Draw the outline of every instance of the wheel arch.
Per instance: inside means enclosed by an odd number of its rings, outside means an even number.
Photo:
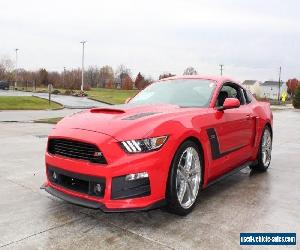
[[[183,209],[178,205],[177,194],[174,193],[176,189],[176,185],[174,181],[174,161],[178,159],[176,157],[178,153],[178,150],[182,150],[181,146],[185,143],[189,142],[195,144],[195,145],[199,152],[200,156],[200,160],[202,165],[201,170],[202,179],[199,186],[199,190],[198,192],[200,192],[203,186],[204,180],[204,156],[203,145],[197,136],[197,135],[191,133],[184,136],[186,137],[181,137],[182,139],[178,141],[177,147],[174,154],[169,168],[166,188],[165,191],[165,197],[167,204],[169,210],[181,215],[185,215],[187,210],[183,212],[179,210]],[[193,205],[189,208],[187,208],[192,210],[196,203],[196,201],[194,201]],[[199,193],[198,193],[197,197],[199,198]],[[178,208],[180,207],[181,209]]]
[[[270,130],[272,139],[273,139],[273,130],[270,122],[267,121],[265,125],[266,128],[267,126]]]
[[[198,147],[202,155],[202,157],[204,157],[203,152],[203,148],[202,144],[198,138],[194,136],[191,136],[187,137],[184,141],[180,143],[180,145],[186,141],[192,141],[196,144],[197,144]]]
[[[182,140],[178,144],[173,156],[172,160],[169,167],[167,182],[166,189],[165,188],[166,198],[167,196],[167,191],[168,191],[170,175],[174,159],[177,152],[177,151],[182,144],[187,141],[191,141],[195,143],[197,145],[201,155],[201,159],[202,169],[201,167],[202,174],[202,178],[201,187],[200,187],[201,189],[204,182],[205,166],[205,157],[203,148],[203,144],[201,142],[197,137],[193,135],[188,135],[190,136],[187,136]]]

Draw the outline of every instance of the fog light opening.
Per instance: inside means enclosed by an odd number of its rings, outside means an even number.
[[[142,173],[138,173],[126,175],[125,179],[126,181],[130,181],[146,178],[148,178],[148,173],[146,172],[140,172]]]
[[[55,182],[58,180],[58,176],[57,176],[56,172],[53,172],[52,177]]]
[[[102,188],[101,184],[95,184],[94,187],[94,193],[96,194],[100,194],[102,192]]]

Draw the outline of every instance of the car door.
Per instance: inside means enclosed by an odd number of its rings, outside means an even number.
[[[254,137],[255,121],[251,115],[251,110],[247,104],[244,97],[243,92],[240,86],[234,83],[228,82],[222,86],[219,96],[222,92],[226,92],[228,98],[236,98],[240,100],[241,106],[234,109],[230,109],[222,111],[216,111],[217,123],[211,132],[213,134],[214,132],[218,142],[218,148],[215,149],[214,158],[217,159],[223,157],[226,159],[223,165],[223,170],[227,171],[241,164],[247,160],[251,155],[251,148],[253,144]],[[223,104],[221,103],[216,103],[216,106]]]

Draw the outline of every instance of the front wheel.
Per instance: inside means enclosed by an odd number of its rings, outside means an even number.
[[[180,146],[175,155],[172,164],[169,176],[167,193],[168,207],[169,211],[181,215],[185,215],[192,211],[198,197],[202,181],[202,157],[197,144],[192,141],[186,141]]]
[[[253,169],[260,171],[265,171],[267,170],[269,166],[271,161],[272,141],[272,137],[270,128],[267,126],[266,126],[263,131],[258,154],[257,160],[257,164],[250,167]]]

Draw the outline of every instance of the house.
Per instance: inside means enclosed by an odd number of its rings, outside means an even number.
[[[245,80],[242,84],[245,88],[246,89],[251,92],[251,93],[257,97],[260,97],[262,93],[261,92],[261,82],[256,80]]]
[[[262,92],[261,98],[262,97],[270,99],[277,100],[278,98],[279,86],[279,82],[277,81],[266,81],[260,84]],[[280,96],[281,96],[283,92],[287,92],[287,88],[286,83],[285,85],[283,81],[281,81],[280,86]]]

